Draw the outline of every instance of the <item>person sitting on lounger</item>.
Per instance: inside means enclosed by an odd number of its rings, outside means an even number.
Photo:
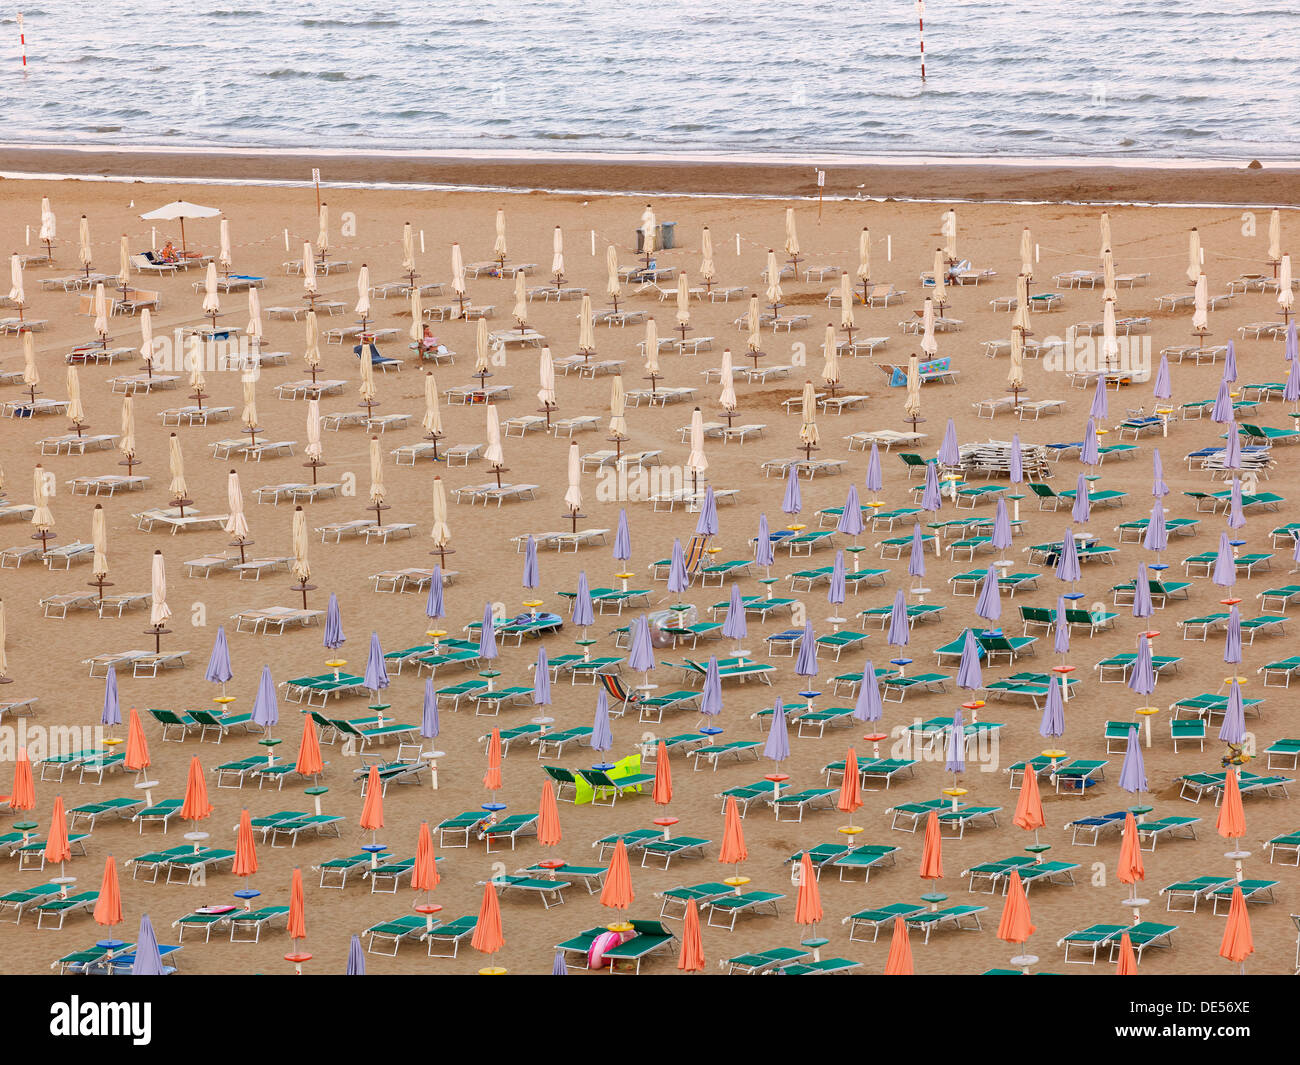
[[[419,352],[422,356],[430,352],[436,352],[441,346],[439,338],[433,335],[429,325],[425,324],[423,328],[423,334],[419,342]]]
[[[178,263],[179,257],[174,247],[173,242],[169,240],[164,245],[158,254],[159,260],[164,263]]]

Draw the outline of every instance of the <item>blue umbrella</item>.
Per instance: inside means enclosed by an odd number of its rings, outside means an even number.
[[[1073,521],[1079,524],[1085,524],[1090,520],[1091,507],[1089,485],[1085,475],[1081,473],[1077,477],[1074,501],[1071,512]]]
[[[1147,780],[1142,753],[1137,740],[1137,728],[1129,729],[1127,744],[1119,778],[1119,785],[1122,789],[1131,793],[1135,793],[1147,790]]]
[[[1230,383],[1236,382],[1238,378],[1238,373],[1237,360],[1234,341],[1230,338],[1227,343],[1225,357],[1223,373],[1223,379]]]
[[[494,619],[492,603],[485,603],[480,635],[479,652],[481,657],[488,660],[494,659],[499,655],[495,635]]]
[[[346,966],[345,975],[366,975],[364,952],[358,935],[354,934],[351,937]]]
[[[883,480],[880,456],[877,444],[873,443],[870,452],[865,482],[866,489],[874,494],[881,492],[883,486]]]
[[[330,650],[337,650],[346,640],[342,625],[340,609],[336,593],[331,593],[328,599],[326,617],[323,628],[323,645]]]
[[[625,508],[620,508],[613,549],[613,557],[619,561],[626,561],[631,558],[631,551],[630,536]]]
[[[1070,630],[1066,614],[1066,602],[1063,595],[1058,597],[1058,601],[1055,613],[1054,632],[1054,651],[1063,656],[1068,654],[1070,643]]]
[[[131,970],[131,975],[144,975],[157,976],[164,975],[165,971],[158,945],[155,932],[148,914],[142,914],[134,952],[134,959]]]
[[[684,591],[690,586],[690,577],[686,569],[683,550],[679,539],[675,538],[673,542],[670,567],[667,583],[668,592],[679,593]]]
[[[537,658],[534,669],[534,682],[533,705],[551,705],[551,690],[548,658],[545,646],[539,646]]]
[[[738,585],[733,583],[731,587],[730,599],[722,627],[722,634],[725,638],[739,641],[747,635],[747,626],[743,601]]]
[[[532,534],[529,534],[526,541],[525,556],[522,578],[522,586],[526,589],[532,589],[540,586],[540,577],[536,541]]]
[[[389,686],[389,679],[386,668],[385,659],[377,632],[372,632],[369,647],[368,656],[364,679],[364,685],[367,690],[376,692]]]
[[[770,567],[774,564],[774,554],[765,513],[759,516],[758,532],[755,544],[755,557],[757,566]]]
[[[794,671],[796,675],[803,677],[814,677],[818,675],[817,647],[811,620],[806,620],[803,636],[800,641]]]
[[[552,975],[569,975],[566,962],[562,952],[557,951],[553,962]]]
[[[921,504],[923,511],[938,512],[942,506],[942,496],[938,480],[937,463],[931,461],[926,463],[925,481]]]
[[[991,565],[981,583],[981,589],[976,606],[976,614],[980,617],[995,623],[1001,616],[1000,590],[997,573]]]
[[[423,704],[420,732],[421,737],[427,739],[433,739],[437,737],[440,731],[439,711],[436,691],[432,675],[426,682]]]
[[[1140,563],[1134,585],[1134,595],[1132,607],[1132,616],[1136,618],[1148,618],[1154,616],[1155,610],[1152,600],[1147,568],[1145,563]]]
[[[1247,523],[1242,506],[1242,490],[1240,478],[1233,476],[1230,492],[1230,503],[1229,514],[1226,522],[1229,528],[1236,530],[1245,527]]]
[[[850,484],[847,491],[842,513],[836,527],[838,532],[855,538],[865,530],[862,512],[856,485]]]
[[[571,611],[571,619],[575,625],[585,629],[594,623],[594,610],[589,590],[587,577],[584,570],[580,572],[577,584],[577,590],[572,602]]]
[[[1062,550],[1057,562],[1055,573],[1058,579],[1072,583],[1077,582],[1081,576],[1081,569],[1079,561],[1077,548],[1072,527],[1066,533],[1062,542]]]
[[[923,533],[920,524],[914,524],[909,553],[909,558],[907,570],[910,577],[923,577],[926,571]]]
[[[1004,498],[998,497],[996,504],[996,508],[991,539],[992,546],[999,550],[1007,550],[1013,546],[1013,534],[1009,516]]]
[[[1023,463],[1022,448],[1019,433],[1013,434],[1009,463],[1009,478],[1012,484],[1017,484],[1023,482]]]
[[[964,634],[963,647],[957,677],[957,683],[959,687],[969,690],[974,690],[982,687],[982,674],[980,663],[982,653],[971,629],[966,629]]]
[[[701,699],[699,708],[701,713],[710,717],[715,716],[721,712],[723,704],[722,697],[720,672],[716,655],[711,655],[706,668],[706,672],[701,694]]]
[[[957,466],[961,464],[960,450],[954,420],[949,417],[938,453],[938,462],[946,466]]]
[[[868,660],[863,669],[861,681],[853,715],[854,719],[864,722],[879,721],[883,714],[883,707],[878,678],[872,662]]]
[[[1168,495],[1170,490],[1163,476],[1163,463],[1159,448],[1154,448],[1152,454],[1152,496],[1158,499]]]
[[[1230,664],[1240,664],[1243,660],[1241,625],[1240,612],[1235,604],[1230,607],[1229,617],[1226,628],[1223,658],[1224,662]]]
[[[1080,453],[1080,461],[1084,464],[1090,466],[1096,466],[1100,464],[1098,441],[1094,419],[1090,417],[1087,423]]]
[[[887,641],[890,646],[907,646],[910,636],[906,605],[903,591],[898,589],[890,614],[887,637]]]
[[[443,577],[440,565],[435,564],[432,572],[426,604],[425,611],[427,619],[433,620],[445,617],[445,613],[443,597]]]
[[[260,678],[251,714],[253,721],[266,730],[278,724],[278,702],[275,686],[269,665],[264,665]]]
[[[598,692],[597,704],[589,744],[592,749],[602,752],[612,749],[613,745],[612,731],[610,726],[608,702],[605,690],[601,688]]]
[[[1231,681],[1224,718],[1218,738],[1223,742],[1236,745],[1243,743],[1245,738],[1244,706],[1238,680],[1234,677]]]
[[[1167,548],[1168,538],[1163,506],[1159,500],[1153,505],[1143,541],[1143,548],[1160,553]]]
[[[655,658],[647,617],[642,613],[632,624],[629,652],[627,660],[629,669],[635,672],[647,674],[655,667]]]
[[[766,742],[762,752],[764,757],[774,761],[778,765],[790,757],[790,748],[786,715],[782,700],[778,697],[775,702],[771,721]]]
[[[715,497],[713,488],[710,484],[706,489],[695,531],[697,535],[712,536],[717,534],[719,529]]]
[[[1053,739],[1063,736],[1065,730],[1064,711],[1064,702],[1061,685],[1065,682],[1053,679],[1049,682],[1043,715],[1040,722],[1039,733],[1045,738]]]
[[[1099,375],[1096,379],[1096,383],[1090,409],[1090,414],[1093,419],[1102,420],[1108,418],[1108,400],[1104,375]]]
[[[802,511],[801,494],[798,476],[798,466],[793,463],[788,467],[785,492],[782,504],[782,509],[786,514],[797,515]]]
[[[846,594],[846,586],[844,555],[842,550],[837,550],[835,557],[827,595],[828,602],[834,605],[840,605],[845,602]]]
[[[945,770],[954,774],[960,774],[965,772],[965,755],[966,739],[964,721],[962,710],[958,708],[954,713],[950,730],[949,729]]]
[[[1143,634],[1139,639],[1137,655],[1126,683],[1128,688],[1139,695],[1149,695],[1154,691],[1156,684],[1156,675],[1153,664],[1149,638]]]
[[[205,680],[214,683],[226,684],[233,676],[227,639],[224,626],[219,626],[205,674]]]
[[[112,726],[121,724],[120,708],[116,667],[109,667],[106,673],[106,680],[101,719],[101,725]]]
[[[1172,398],[1171,376],[1167,356],[1162,353],[1156,375],[1153,392],[1155,399],[1168,400]]]
[[[1211,576],[1212,582],[1219,587],[1232,587],[1236,580],[1236,570],[1235,563],[1230,542],[1226,533],[1221,532],[1218,549]]]
[[[1212,420],[1219,424],[1226,424],[1235,420],[1235,412],[1232,399],[1230,395],[1230,387],[1227,380],[1221,380],[1211,412]]]

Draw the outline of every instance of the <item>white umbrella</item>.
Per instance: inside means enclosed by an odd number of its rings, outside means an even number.
[[[291,564],[291,576],[302,586],[307,585],[311,575],[308,553],[308,539],[306,515],[302,507],[298,506],[293,514],[291,540],[293,552],[293,560]]]
[[[937,343],[934,326],[935,322],[934,302],[932,298],[926,298],[923,305],[923,329],[920,344],[921,349],[928,357],[933,358],[937,352]]]
[[[563,278],[564,270],[563,237],[561,226],[556,225],[553,232],[553,258],[551,268],[551,273],[558,285]]]
[[[22,334],[22,343],[24,359],[23,382],[29,389],[34,390],[35,386],[39,384],[41,379],[35,356],[34,337],[32,331],[26,329]]]
[[[217,259],[217,264],[224,272],[228,274],[232,265],[232,259],[229,226],[228,220],[223,218],[220,223],[219,230],[219,251]]]
[[[457,297],[462,298],[466,295],[467,287],[465,270],[461,248],[458,243],[452,243],[451,249],[452,289]]]
[[[825,329],[823,346],[824,352],[824,363],[821,377],[832,388],[839,383],[838,340],[834,326],[828,323]]]
[[[611,436],[619,440],[628,439],[629,433],[625,417],[625,397],[621,374],[612,376],[611,385],[610,412],[611,416],[608,428]]]
[[[912,418],[918,418],[921,405],[919,365],[917,355],[913,353],[909,355],[906,390],[904,409],[907,415]]]
[[[304,241],[302,249],[302,269],[304,290],[311,295],[315,295],[318,291],[317,272],[314,253],[310,243]]]
[[[1017,276],[1017,292],[1016,305],[1013,317],[1013,328],[1020,332],[1022,336],[1027,335],[1031,330],[1029,319],[1029,306],[1028,277],[1022,274]]]
[[[316,463],[320,463],[323,453],[320,432],[321,420],[319,400],[314,398],[308,401],[306,424],[306,439],[305,452],[308,459]]]
[[[590,295],[584,293],[580,306],[578,351],[586,353],[595,352],[596,346],[594,332],[594,318]]]
[[[4,604],[2,599],[0,599],[0,677],[8,677],[7,644],[7,627],[5,617]]]
[[[515,275],[515,302],[512,312],[512,316],[521,330],[525,329],[527,325],[527,299],[525,275],[522,271],[517,271]]]
[[[364,321],[370,317],[371,306],[370,301],[370,273],[367,265],[363,264],[358,274],[357,285],[358,298],[354,310],[355,314]]]
[[[747,338],[747,350],[753,352],[761,352],[761,318],[757,294],[751,294],[747,314],[748,333]]]
[[[943,249],[935,250],[933,271],[934,281],[932,298],[936,305],[942,306],[947,302],[946,287],[946,264]]]
[[[121,411],[121,432],[117,450],[132,464],[136,453],[135,432],[135,424],[132,395],[126,395],[123,399]]]
[[[476,359],[475,374],[490,374],[490,345],[488,328],[486,318],[480,317],[477,322],[476,333]]]
[[[656,217],[652,205],[647,204],[641,216],[642,250],[647,256],[654,253],[657,249],[658,229]]]
[[[555,377],[553,361],[549,347],[543,347],[538,361],[540,387],[537,394],[540,404],[549,411],[557,406],[555,387]]]
[[[1119,352],[1115,308],[1115,301],[1104,301],[1103,310],[1103,327],[1102,354],[1108,368],[1110,367],[1113,359],[1117,358]]]
[[[1108,248],[1103,249],[1102,258],[1104,287],[1102,296],[1103,300],[1117,301],[1117,290],[1115,264],[1112,249]]]
[[[20,308],[26,304],[22,262],[18,254],[14,253],[11,257],[11,288],[8,295],[8,300]]]
[[[369,444],[370,478],[369,500],[372,506],[380,507],[384,504],[386,493],[386,487],[384,483],[382,459],[378,436],[371,436]]]
[[[730,349],[725,349],[722,356],[720,372],[720,379],[721,389],[719,399],[720,404],[726,412],[734,412],[737,407],[737,399],[734,387],[732,356]]]
[[[713,258],[713,247],[709,227],[705,226],[702,230],[701,237],[701,261],[699,273],[701,278],[707,285],[712,283],[715,279],[715,264]]]
[[[853,304],[854,296],[851,279],[848,273],[844,272],[840,276],[841,328],[851,334],[856,326],[855,316]]]
[[[321,203],[318,213],[318,234],[316,244],[316,250],[320,259],[324,260],[329,247],[329,210],[327,204]]]
[[[435,476],[432,489],[432,498],[433,518],[430,535],[435,545],[440,548],[445,547],[450,539],[450,532],[447,520],[447,506],[445,488],[440,477]]]
[[[359,395],[362,403],[369,407],[375,403],[377,396],[377,390],[374,376],[373,361],[369,353],[367,345],[363,344],[360,359],[360,372]]]
[[[1270,213],[1268,233],[1269,245],[1268,257],[1270,261],[1276,263],[1281,261],[1281,218],[1279,209],[1273,209]]]
[[[1014,390],[1024,389],[1024,375],[1023,371],[1024,351],[1024,343],[1022,335],[1019,330],[1013,330],[1011,340],[1011,352],[1010,363],[1007,380],[1008,386]]]
[[[92,261],[92,251],[89,224],[87,217],[83,215],[80,220],[79,231],[79,260],[84,266],[89,267]]]
[[[1194,295],[1193,330],[1195,332],[1208,330],[1208,283],[1205,273],[1200,273],[1197,278]]]
[[[1189,232],[1188,253],[1189,258],[1186,273],[1189,282],[1195,284],[1203,270],[1201,244],[1198,228],[1193,227]]]
[[[319,331],[317,315],[314,310],[308,309],[305,320],[305,341],[304,360],[309,370],[314,371],[320,366]]]
[[[55,216],[51,208],[50,202],[47,197],[43,197],[41,203],[41,225],[38,239],[49,246],[55,240],[57,227]]]
[[[579,446],[575,440],[568,449],[568,487],[564,497],[564,501],[571,514],[577,515],[582,506],[582,495],[580,481],[580,451]]]
[[[498,209],[496,213],[496,236],[493,251],[494,257],[500,261],[504,261],[507,256],[507,248],[505,214],[504,209]]]
[[[1034,262],[1033,249],[1033,242],[1030,228],[1025,226],[1022,230],[1020,246],[1021,272],[1032,279]]]
[[[1103,212],[1100,217],[1099,222],[1100,246],[1102,250],[1113,247],[1110,221],[1108,212]]]
[[[767,255],[766,278],[768,285],[766,293],[769,304],[776,305],[780,304],[783,294],[780,282],[780,269],[777,264],[775,250],[769,249]]]
[[[161,550],[156,550],[152,558],[150,617],[150,627],[160,628],[173,615],[166,603],[166,579],[164,559]]]
[[[438,437],[443,435],[440,410],[439,397],[434,372],[426,372],[424,385],[425,403],[425,413],[422,420],[422,425],[428,435]]]
[[[241,423],[244,427],[245,431],[252,432],[258,428],[258,417],[255,387],[256,379],[250,375],[242,376],[243,406],[241,413]]]
[[[190,335],[188,342],[188,349],[186,360],[190,373],[189,380],[194,395],[201,395],[206,383],[204,372],[204,362],[202,338],[196,333]]]
[[[1289,310],[1294,304],[1295,295],[1292,285],[1292,271],[1291,258],[1289,254],[1281,255],[1278,277],[1278,288],[1277,303],[1285,310]]]
[[[788,256],[794,261],[798,258],[800,247],[797,235],[794,208],[787,208],[785,215],[785,250]]]
[[[819,440],[819,434],[816,419],[816,395],[811,380],[807,380],[803,388],[801,408],[801,426],[799,432],[799,438],[804,446],[810,449],[817,447]]]
[[[202,303],[202,310],[205,314],[214,316],[219,312],[220,306],[216,268],[214,263],[208,262],[205,278],[205,294]]]
[[[171,433],[169,440],[169,464],[171,475],[169,489],[174,500],[184,500],[187,496],[187,488],[184,467],[184,461],[179,436],[175,433]]]
[[[616,303],[623,293],[618,267],[617,252],[613,245],[608,245],[606,257],[607,273],[607,295]]]
[[[859,263],[856,274],[857,278],[865,283],[869,281],[871,275],[870,252],[870,238],[869,229],[864,227],[859,238]]]
[[[76,425],[81,425],[86,419],[80,391],[78,372],[76,366],[68,366],[66,372],[66,385],[68,396],[68,404],[67,413],[70,420]]]
[[[415,256],[413,230],[410,223],[406,222],[403,226],[402,240],[403,256],[402,271],[408,275],[413,275],[415,271]]]
[[[107,536],[105,514],[102,505],[97,504],[92,512],[92,543],[94,550],[92,565],[92,571],[95,577],[102,580],[108,576],[109,570],[109,564],[107,552]]]
[[[499,468],[504,466],[504,457],[501,439],[500,425],[495,404],[488,404],[486,408],[486,424],[487,444],[484,457],[490,466]]]
[[[410,307],[412,322],[408,335],[417,343],[417,349],[423,335],[423,313],[421,292],[419,286],[411,286],[409,294]]]
[[[145,213],[140,216],[143,220],[158,221],[179,220],[183,252],[186,246],[185,230],[184,225],[186,219],[204,219],[218,216],[222,212],[218,209],[195,204],[178,199],[153,211]]]
[[[107,336],[108,328],[108,309],[103,282],[96,284],[93,301],[94,319],[93,327],[96,333],[103,338]]]
[[[941,232],[944,238],[944,252],[947,259],[953,260],[957,259],[957,217],[955,209],[949,209],[942,215]]]
[[[31,520],[32,526],[39,532],[49,531],[53,526],[54,522],[49,505],[49,495],[43,467],[38,463],[34,468],[33,481],[33,491],[34,509]]]
[[[259,290],[255,287],[249,287],[248,292],[248,306],[249,320],[245,330],[246,334],[254,341],[254,348],[259,347],[263,336]]]
[[[687,274],[683,271],[678,276],[675,319],[679,327],[689,327],[690,319],[690,308],[689,304],[690,298],[689,285]]]
[[[696,407],[693,411],[690,424],[690,447],[686,464],[686,468],[697,476],[707,471],[709,465],[708,460],[704,452],[704,434],[702,414],[700,408]]]
[[[660,376],[660,368],[658,355],[659,347],[659,341],[656,322],[654,316],[649,316],[646,321],[645,334],[643,342],[644,353],[646,358],[645,367],[648,376],[655,377]]]
[[[143,308],[140,315],[141,323],[141,344],[139,348],[142,358],[151,371],[154,358],[154,351],[151,312],[149,308]]]

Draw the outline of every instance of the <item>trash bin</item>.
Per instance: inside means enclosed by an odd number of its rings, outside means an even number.
[[[665,222],[657,224],[656,250],[665,250],[672,249],[675,245],[675,222]],[[642,228],[638,227],[636,231],[636,253],[642,253],[644,249],[644,234]]]

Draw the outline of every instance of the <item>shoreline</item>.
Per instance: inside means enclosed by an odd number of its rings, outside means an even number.
[[[859,159],[834,154],[801,160],[794,156],[585,153],[443,151],[436,153],[291,149],[6,147],[3,170],[10,180],[26,177],[257,184],[308,184],[312,166],[323,170],[324,185],[351,185],[494,189],[586,194],[706,195],[817,198],[816,168],[826,172],[826,199],[935,200],[1101,204],[1130,203],[1300,207],[1300,162],[1265,163],[1253,170],[1245,164],[1071,159],[887,160],[878,157]]]

